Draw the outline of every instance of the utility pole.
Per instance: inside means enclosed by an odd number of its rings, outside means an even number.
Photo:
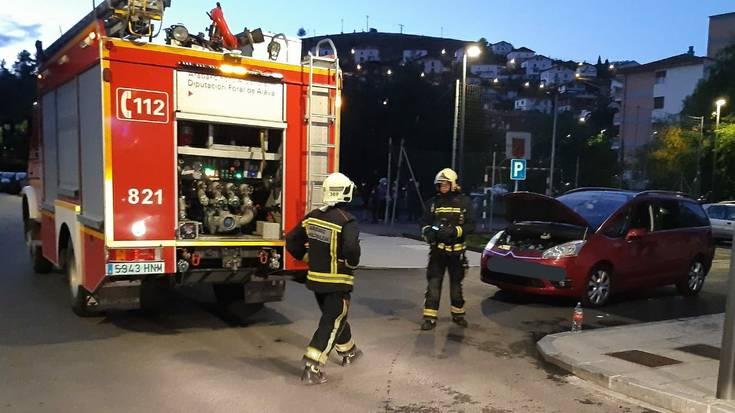
[[[398,24],[400,27],[400,34],[403,34],[404,24]]]
[[[366,30],[364,31],[369,32],[369,15],[366,15]]]
[[[393,201],[391,219],[390,224],[392,228],[395,221],[396,215],[396,209],[399,199],[400,190],[399,192],[401,171],[402,166],[404,149],[404,143],[405,139],[401,139],[399,154],[398,164],[396,172],[396,183],[393,197]]]
[[[550,166],[548,190],[547,191],[549,196],[553,196],[554,180],[555,157],[556,147],[557,126],[558,116],[558,98],[559,92],[557,89],[554,94],[554,98],[553,111],[554,111],[553,122],[552,141]]]
[[[388,156],[387,187],[385,193],[385,197],[386,203],[384,215],[384,224],[388,223],[389,212],[390,198],[390,192],[391,194],[390,188],[391,184],[392,158],[392,137],[389,137],[388,152]]]
[[[341,18],[341,34],[344,34],[344,18]]]
[[[466,107],[467,85],[467,67],[468,53],[466,49],[463,52],[462,80],[461,101],[461,125],[458,149],[459,152],[458,172],[460,179],[465,179],[464,174],[464,146],[465,140],[466,118]]]

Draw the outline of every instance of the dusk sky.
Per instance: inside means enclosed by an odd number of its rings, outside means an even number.
[[[341,32],[343,18],[345,32],[362,31],[366,26],[366,15],[370,15],[369,26],[384,32],[399,32],[402,23],[405,33],[438,36],[447,37],[466,40],[476,40],[483,36],[492,42],[507,40],[517,47],[526,46],[541,54],[556,58],[593,61],[600,55],[611,60],[636,60],[642,63],[682,53],[691,45],[699,56],[706,54],[708,16],[735,11],[735,0],[631,0],[568,2],[493,0],[458,0],[452,1],[426,0],[421,3],[391,0],[351,1],[337,2],[333,0],[261,2],[237,0],[222,0],[222,5],[231,28],[238,31],[245,26],[295,36],[299,27],[304,27],[310,36]],[[32,51],[35,39],[40,38],[47,46],[92,8],[92,0],[6,0],[0,13],[0,58],[6,59],[9,66],[23,47]],[[214,7],[215,1],[187,0],[173,0],[173,7],[166,12],[165,25],[182,22],[193,32],[202,31],[209,22],[204,12]]]

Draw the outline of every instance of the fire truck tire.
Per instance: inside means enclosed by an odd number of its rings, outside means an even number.
[[[90,317],[98,314],[89,309],[87,305],[87,299],[89,294],[81,284],[81,273],[77,267],[73,246],[72,247],[71,242],[64,252],[65,254],[65,267],[70,290],[70,298],[72,311],[79,317]]]
[[[34,221],[27,221],[25,227],[25,239],[34,272],[41,274],[50,273],[53,269],[53,264],[45,258],[43,256],[41,246],[33,244],[34,236],[39,232],[39,224]]]

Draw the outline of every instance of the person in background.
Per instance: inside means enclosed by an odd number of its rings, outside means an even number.
[[[447,168],[440,171],[435,178],[437,194],[429,202],[421,221],[423,238],[430,244],[429,261],[427,267],[427,285],[421,330],[431,330],[436,327],[443,280],[445,271],[449,272],[452,321],[462,327],[467,327],[462,288],[467,262],[465,255],[465,236],[474,231],[474,224],[470,197],[463,195],[457,181],[459,176],[451,169]]]

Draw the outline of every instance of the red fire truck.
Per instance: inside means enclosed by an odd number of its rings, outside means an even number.
[[[155,291],[160,287],[204,283],[212,284],[217,300],[224,304],[239,300],[256,305],[282,299],[287,275],[306,268],[284,253],[284,234],[308,211],[321,205],[321,179],[338,168],[341,73],[334,44],[325,40],[303,58],[300,40],[256,30],[231,35],[218,4],[211,14],[210,33],[193,36],[180,24],[166,29],[166,45],[150,41],[169,1],[141,0],[105,1],[47,49],[38,48],[41,65],[39,71],[38,135],[33,139],[29,165],[30,185],[22,190],[26,240],[36,272],[62,269],[68,276],[72,310],[82,316],[106,310],[155,306]]]

